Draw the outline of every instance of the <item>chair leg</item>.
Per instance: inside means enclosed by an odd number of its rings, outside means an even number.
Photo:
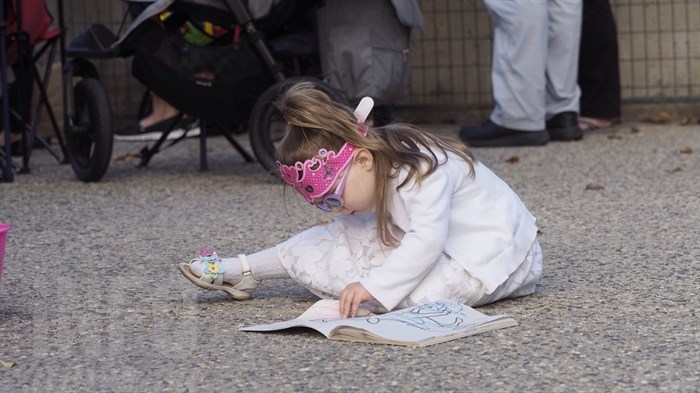
[[[48,98],[47,87],[50,83],[52,69],[60,41],[58,36],[47,41],[34,55],[33,48],[26,48],[25,58],[28,64],[28,72],[32,78],[31,88],[37,87],[39,98],[36,107],[25,114],[17,113],[11,110],[12,114],[22,123],[22,166],[18,173],[30,173],[29,162],[36,140],[60,163],[67,163],[67,153],[61,129],[57,123],[54,111]],[[43,107],[46,111],[63,156],[61,157],[51,148],[46,140],[37,134]],[[45,58],[46,62],[44,73],[42,78],[37,65],[49,49]],[[31,93],[28,98],[31,99]]]
[[[55,59],[60,37],[56,37],[51,44],[51,48],[45,70],[43,80],[39,79],[38,69],[34,68],[35,77],[40,95],[40,99],[37,110],[43,105],[47,112],[55,135],[57,139],[63,156],[63,160],[59,159],[56,154],[51,151],[52,155],[58,160],[63,163],[68,163],[65,143],[62,135],[61,128],[58,124],[53,108],[48,98],[47,87],[50,84],[52,67]],[[50,150],[47,145],[43,140],[40,140],[46,148]],[[38,115],[35,116],[37,126],[39,121]]]
[[[1,90],[0,104],[2,112],[0,116],[2,120],[1,128],[7,131],[3,131],[4,145],[0,154],[0,171],[2,174],[2,181],[11,182],[14,180],[14,169],[11,154],[10,123],[9,119],[10,111],[9,107],[7,75],[6,56],[5,39],[0,40],[0,74],[2,77],[1,86]],[[2,11],[0,11],[1,16]]]

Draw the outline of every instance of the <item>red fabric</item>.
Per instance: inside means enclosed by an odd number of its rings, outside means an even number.
[[[19,0],[22,20],[21,29],[29,35],[29,43],[31,48],[39,39],[44,39],[49,28],[53,22],[53,18],[48,11],[45,0]],[[5,18],[8,24],[5,34],[10,35],[17,32],[17,25],[16,14],[17,0],[6,0]],[[11,65],[16,61],[17,55],[16,45],[8,45],[8,64]]]

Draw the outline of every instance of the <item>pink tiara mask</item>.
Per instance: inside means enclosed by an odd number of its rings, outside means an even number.
[[[306,199],[310,203],[328,193],[335,183],[338,177],[349,164],[357,147],[347,142],[336,152],[321,148],[318,154],[303,162],[298,161],[293,165],[287,165],[277,162],[281,177]],[[355,111],[355,115],[358,120],[359,126],[358,130],[364,137],[368,131],[364,122],[373,106],[372,98],[366,97],[361,100]]]

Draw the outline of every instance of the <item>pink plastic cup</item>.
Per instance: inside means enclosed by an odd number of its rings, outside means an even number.
[[[6,242],[7,234],[10,229],[10,225],[6,224],[0,223],[0,279],[2,275],[3,260]]]

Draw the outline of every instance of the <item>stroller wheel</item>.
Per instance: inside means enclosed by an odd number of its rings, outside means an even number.
[[[346,104],[349,103],[344,94],[318,79],[307,77],[295,77],[278,82],[264,91],[257,101],[251,113],[249,124],[249,130],[251,146],[261,165],[269,172],[274,175],[278,175],[275,157],[275,151],[277,144],[283,139],[286,129],[286,123],[281,114],[274,104],[277,99],[285,89],[295,83],[302,82],[312,82],[320,90],[324,92],[334,101]]]
[[[99,181],[106,171],[110,162],[113,146],[112,123],[110,104],[103,87],[97,79],[86,78],[79,81],[74,87],[75,107],[71,125],[66,127],[66,143],[71,166],[79,179],[86,182]]]

